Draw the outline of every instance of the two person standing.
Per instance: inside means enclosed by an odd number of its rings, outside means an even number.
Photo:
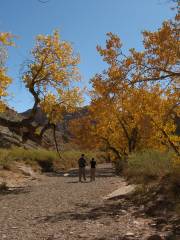
[[[82,182],[81,178],[82,180],[82,176],[85,182],[86,180],[86,173],[85,168],[87,164],[85,158],[84,154],[83,153],[78,161],[79,169],[79,182]],[[95,181],[95,176],[96,162],[94,158],[92,158],[92,160],[90,162],[91,168],[90,173],[90,177],[91,181]]]

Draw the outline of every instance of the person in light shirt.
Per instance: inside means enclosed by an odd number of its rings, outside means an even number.
[[[90,179],[91,181],[95,181],[95,176],[96,166],[96,162],[94,158],[92,158],[92,160],[90,162],[91,167],[90,174]]]

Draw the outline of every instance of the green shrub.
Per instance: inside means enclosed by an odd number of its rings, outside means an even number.
[[[59,159],[59,157],[56,151],[52,151],[41,148],[37,149],[27,149],[15,147],[11,149],[0,149],[0,164],[4,169],[8,169],[9,170],[13,168],[14,164],[14,162],[22,162],[35,167],[36,169],[39,165],[43,171],[51,171],[61,169],[67,169],[77,167],[77,162],[82,153],[82,151],[76,150],[70,150],[64,151],[61,153],[62,159]],[[83,151],[87,159],[88,163],[93,156],[97,159],[97,162],[101,162],[101,158],[99,156],[99,152],[85,151]]]
[[[170,152],[161,152],[154,150],[147,150],[135,153],[134,153],[128,157],[127,164],[127,166],[125,170],[125,174],[128,178],[132,178],[138,182],[142,182],[151,181],[164,176],[172,173],[173,169],[172,158],[173,154]]]
[[[117,175],[121,174],[126,167],[127,160],[125,156],[124,158],[120,159],[116,159],[113,163],[114,163],[115,171]]]

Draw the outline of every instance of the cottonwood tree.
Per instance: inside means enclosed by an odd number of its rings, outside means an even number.
[[[108,69],[102,74],[98,74],[91,80],[93,89],[91,92],[92,100],[90,109],[92,118],[95,122],[94,126],[89,128],[92,132],[91,136],[95,137],[111,151],[117,158],[122,158],[134,151],[146,148],[171,149],[179,156],[180,152],[179,146],[180,138],[176,133],[176,125],[174,119],[180,116],[179,107],[179,80],[180,76],[179,61],[180,51],[178,22],[180,21],[178,13],[173,21],[165,21],[162,26],[158,31],[153,32],[143,31],[143,38],[144,50],[139,52],[134,49],[130,49],[128,57],[123,53],[121,40],[118,36],[111,33],[107,33],[107,39],[105,49],[98,45],[97,49],[103,59],[108,65]]]
[[[30,115],[21,121],[16,122],[2,118],[0,118],[0,124],[9,127],[11,130],[22,133],[23,140],[31,139],[40,143],[45,132],[49,128],[55,128],[57,123],[62,119],[64,112],[73,111],[76,106],[80,105],[82,100],[80,90],[76,87],[75,82],[80,80],[79,74],[77,66],[79,62],[79,56],[75,55],[72,47],[70,43],[61,40],[59,33],[56,31],[51,35],[46,36],[42,35],[37,36],[35,46],[31,52],[32,56],[30,60],[26,61],[22,78],[24,84],[28,91],[30,92],[34,99],[34,103]],[[46,125],[39,130],[39,126],[33,124],[34,117],[37,112],[39,106],[46,115],[48,120]],[[9,78],[5,76],[4,70],[2,68],[1,81],[4,85],[1,84],[2,94],[8,94],[3,91],[10,82]],[[7,37],[2,42],[6,44]]]

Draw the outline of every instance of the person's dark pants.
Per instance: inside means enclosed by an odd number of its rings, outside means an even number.
[[[83,179],[86,180],[85,167],[79,167],[79,180],[81,183],[81,179],[83,175]]]
[[[91,181],[95,181],[95,171],[96,169],[95,168],[91,168],[90,176],[91,180]]]

